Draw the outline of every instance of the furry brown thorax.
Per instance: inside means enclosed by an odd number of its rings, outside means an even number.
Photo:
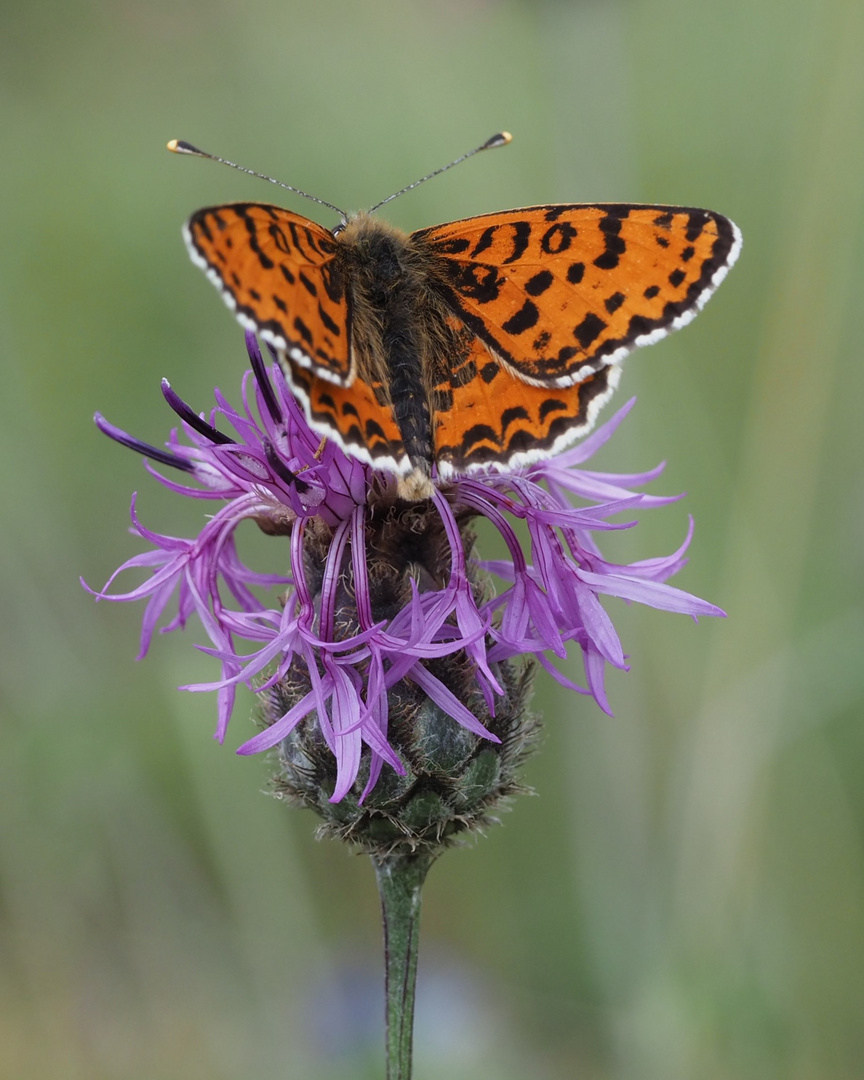
[[[444,361],[457,351],[457,332],[448,321],[453,315],[434,286],[440,277],[440,261],[427,249],[423,241],[364,212],[352,217],[344,228],[335,234],[337,250],[334,260],[350,288],[352,375],[385,388],[414,471],[398,480],[399,495],[411,502],[431,496],[432,489],[430,477],[434,456],[434,439],[431,403],[433,388],[445,376]]]

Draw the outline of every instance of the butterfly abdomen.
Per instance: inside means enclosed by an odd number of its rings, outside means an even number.
[[[411,463],[424,477],[430,475],[434,457],[432,422],[424,375],[425,360],[430,348],[429,317],[429,274],[423,255],[414,249],[407,235],[367,215],[360,215],[351,221],[338,238],[351,285],[352,315],[351,333],[358,375],[366,381],[379,382],[388,388],[394,416]]]

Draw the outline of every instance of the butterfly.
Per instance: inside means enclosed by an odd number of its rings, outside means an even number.
[[[291,390],[301,404],[311,428],[370,466],[396,475],[399,496],[412,502],[431,496],[433,480],[495,468],[514,469],[553,455],[587,432],[617,384],[622,359],[635,348],[653,343],[692,320],[721,282],[741,250],[741,231],[719,213],[690,207],[612,203],[541,205],[487,214],[405,233],[368,212],[348,216],[332,231],[292,211],[265,203],[239,202],[200,209],[188,220],[183,233],[192,260],[205,271],[243,327],[254,331],[276,351]]]

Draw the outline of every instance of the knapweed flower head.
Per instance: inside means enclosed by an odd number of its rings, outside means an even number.
[[[224,740],[240,684],[252,688],[260,704],[261,731],[238,748],[242,755],[276,748],[279,760],[278,791],[320,813],[331,829],[371,850],[433,849],[464,829],[487,820],[490,808],[518,787],[516,773],[537,728],[526,707],[533,660],[565,687],[591,697],[606,713],[605,667],[627,668],[621,642],[599,598],[606,595],[692,616],[722,614],[717,607],[664,583],[683,565],[693,523],[680,549],[669,556],[620,566],[603,558],[596,534],[634,526],[610,519],[674,501],[633,491],[658,476],[663,466],[638,475],[610,475],[580,467],[609,439],[632,406],[632,401],[573,450],[514,471],[496,470],[449,479],[422,503],[400,500],[393,477],[362,464],[311,431],[276,362],[267,368],[252,333],[246,335],[252,369],[243,379],[241,410],[218,393],[209,421],[196,414],[163,382],[164,396],[182,421],[162,451],[130,437],[97,415],[97,424],[111,437],[184,474],[172,480],[147,463],[154,477],[177,494],[218,504],[197,537],[181,538],[151,531],[139,519],[133,497],[131,526],[149,547],[123,564],[97,596],[117,600],[146,600],[140,656],[170,609],[163,633],[180,629],[196,614],[221,672],[216,680],[182,688],[218,694],[217,739]],[[238,527],[249,519],[274,540],[275,570],[261,573],[242,562],[235,543]],[[497,532],[507,557],[483,562],[475,552],[474,525],[484,519]],[[145,583],[124,593],[109,592],[118,573],[136,568],[150,572]],[[573,649],[581,653],[585,684],[577,683],[558,668]]]

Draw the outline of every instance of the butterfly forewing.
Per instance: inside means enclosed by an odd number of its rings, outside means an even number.
[[[349,304],[345,285],[332,260],[336,249],[332,235],[321,226],[287,210],[266,204],[237,203],[198,210],[187,222],[185,236],[192,259],[205,270],[241,323],[298,363],[331,382],[345,385],[351,381]]]
[[[619,360],[636,347],[654,342],[692,319],[718,285],[740,250],[740,233],[730,220],[713,212],[691,208],[616,204],[537,206],[482,216],[419,231],[411,235],[438,257],[443,271],[443,291],[450,308],[523,379],[540,386],[566,387]]]

